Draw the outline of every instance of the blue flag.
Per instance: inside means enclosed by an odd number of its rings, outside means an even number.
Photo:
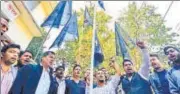
[[[60,25],[65,25],[70,18],[72,14],[72,1],[70,0],[68,1],[60,1],[57,5],[53,11],[49,16],[44,22],[41,26],[43,27],[48,26],[52,27],[59,28]]]
[[[91,17],[89,12],[88,11],[87,7],[85,7],[84,18],[84,26],[93,26],[93,19]]]
[[[71,17],[70,19],[59,34],[53,43],[50,47],[50,48],[54,47],[58,47],[61,46],[62,42],[64,41],[73,40],[71,39],[75,40],[73,39],[78,39],[78,31],[77,16],[75,12]]]
[[[103,62],[104,58],[104,56],[100,45],[99,40],[97,36],[97,33],[95,33],[95,43],[94,47],[95,45],[94,52],[94,67],[96,67]]]
[[[67,33],[65,37],[66,37],[65,40],[66,41],[76,40],[74,39],[78,40],[79,39],[78,28],[77,15],[75,11],[74,14],[72,16],[68,26],[70,27],[67,27],[68,29]]]
[[[104,4],[102,0],[98,0],[98,3],[100,7],[104,10],[105,10]]]
[[[130,57],[127,49],[126,46],[125,42],[123,38],[120,33],[119,29],[119,25],[115,22],[115,36],[116,50],[116,55],[118,56],[122,55],[123,57],[123,59],[130,59]]]
[[[127,47],[131,49],[135,47],[137,45],[135,43],[127,33],[122,27],[119,27],[120,31],[122,31],[122,35],[127,46]]]

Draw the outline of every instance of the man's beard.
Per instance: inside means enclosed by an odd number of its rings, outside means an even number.
[[[126,73],[127,76],[130,77],[132,76],[134,72],[129,72],[131,73]]]
[[[24,65],[30,64],[30,60],[25,60],[23,64]]]
[[[60,79],[64,77],[61,75],[56,75],[56,77]]]
[[[5,61],[5,64],[8,65],[8,66],[13,64],[13,62],[9,61]]]
[[[99,80],[100,83],[104,83],[106,81],[104,80]]]
[[[158,70],[162,67],[157,67],[155,68],[154,69],[154,70]]]
[[[173,63],[180,64],[180,52],[177,56],[176,60],[172,61],[175,62]]]

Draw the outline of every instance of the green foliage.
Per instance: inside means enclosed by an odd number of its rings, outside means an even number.
[[[141,9],[137,8],[137,6],[135,2],[133,3],[128,5],[128,9],[124,11],[123,11],[119,18],[119,22],[121,25],[130,36],[131,37],[135,40],[137,39],[142,40],[148,41],[150,47],[157,46],[162,46],[173,41],[172,38],[172,36],[168,34],[168,31],[172,30],[170,28],[165,26],[162,16],[158,13],[156,13],[156,9],[154,6],[145,4],[140,8]]]
[[[41,31],[42,36],[40,37],[33,37],[33,38],[26,49],[27,50],[31,51],[33,54],[34,59],[36,55],[39,49],[39,48],[41,45],[46,35],[47,35],[45,31],[43,29],[41,30],[42,32]],[[41,48],[39,54],[38,53],[37,57],[35,61],[39,63],[40,61],[41,56],[43,52],[43,48]]]
[[[170,33],[169,35],[168,32],[172,29],[170,28],[165,26],[162,15],[161,15],[158,13],[156,11],[157,8],[151,5],[144,4],[141,8],[138,8],[135,2],[131,3],[133,4],[129,4],[127,9],[121,12],[121,13],[118,20],[121,26],[128,34],[131,38],[135,41],[139,40],[147,42],[150,52],[154,52],[154,48],[156,47],[160,48],[165,46],[164,45],[171,43],[173,41],[174,41]],[[131,49],[130,54],[131,52],[131,56],[136,64],[136,68],[139,68],[141,60],[141,54],[140,54],[138,49]],[[162,54],[162,49],[160,49],[159,50]]]

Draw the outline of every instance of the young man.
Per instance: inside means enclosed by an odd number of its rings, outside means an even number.
[[[55,78],[58,85],[57,92],[57,94],[65,94],[66,85],[64,75],[65,67],[63,66],[58,66],[55,71]]]
[[[150,54],[150,58],[151,66],[153,67],[154,71],[150,76],[149,79],[153,89],[155,93],[156,94],[170,94],[169,87],[169,83],[167,79],[167,70],[164,69],[162,63],[161,63],[157,54]]]
[[[65,71],[64,74],[66,77],[69,73],[68,74],[69,70],[69,66],[68,62],[67,62],[65,57],[61,58],[63,59],[57,64],[65,67]]]
[[[26,65],[20,69],[19,70],[16,78],[9,94],[53,94],[55,93],[55,89],[58,89],[55,86],[52,74],[53,72],[51,67],[55,59],[55,53],[51,51],[48,51],[44,53],[41,59],[41,61],[38,65],[34,65],[32,64]]]
[[[1,16],[1,33],[6,33],[4,32],[8,31],[8,26],[9,20],[5,18],[2,18]]]
[[[180,50],[172,46],[168,46],[164,48],[164,50],[165,56],[166,54],[170,62],[172,62],[172,68],[168,71],[167,76],[169,83],[169,89],[171,94],[180,94]]]
[[[85,91],[86,85],[84,81],[80,80],[81,66],[76,64],[73,68],[73,75],[72,79],[68,80],[66,80],[66,94],[85,94]]]
[[[1,51],[2,55],[2,57],[0,61],[1,77],[1,94],[8,94],[9,91],[13,83],[17,73],[17,70],[11,65],[14,64],[16,62],[17,62],[20,51],[20,46],[16,44],[8,44],[10,45],[5,45],[2,49]]]
[[[152,94],[152,93],[149,82],[148,78],[149,76],[150,71],[149,69],[150,65],[150,61],[149,57],[148,50],[147,50],[145,45],[144,42],[137,42],[137,46],[142,50],[143,62],[138,72],[135,72],[134,67],[134,65],[131,60],[124,60],[123,62],[123,66],[125,73],[124,77],[123,75],[121,80],[123,92],[126,94]]]
[[[0,45],[2,42],[3,45],[7,45],[13,42],[11,42],[11,41],[7,39],[8,38],[3,35],[8,31],[8,26],[9,20],[5,18],[2,18],[1,16],[1,37],[0,38],[1,42]]]
[[[31,61],[33,56],[32,54],[33,53],[27,50],[23,51],[21,51],[19,56],[19,60],[16,66],[15,64],[15,68],[16,67],[19,69],[25,65],[29,64],[33,61]]]
[[[109,74],[107,70],[105,68],[101,68],[101,70],[105,73],[106,81],[107,82],[111,80],[109,79],[111,79]]]
[[[101,69],[98,70],[96,74],[97,85],[98,86],[93,89],[93,94],[115,94],[117,86],[118,86],[118,82],[121,80],[119,79],[121,74],[120,72],[119,65],[114,61],[116,60],[110,60],[110,66],[114,68],[116,70],[116,74],[111,78],[111,80],[106,83],[106,79],[105,72]]]

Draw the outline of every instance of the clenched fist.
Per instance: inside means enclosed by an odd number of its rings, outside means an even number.
[[[142,49],[146,48],[146,46],[144,42],[140,41],[139,41],[135,44],[138,44],[136,45]]]

